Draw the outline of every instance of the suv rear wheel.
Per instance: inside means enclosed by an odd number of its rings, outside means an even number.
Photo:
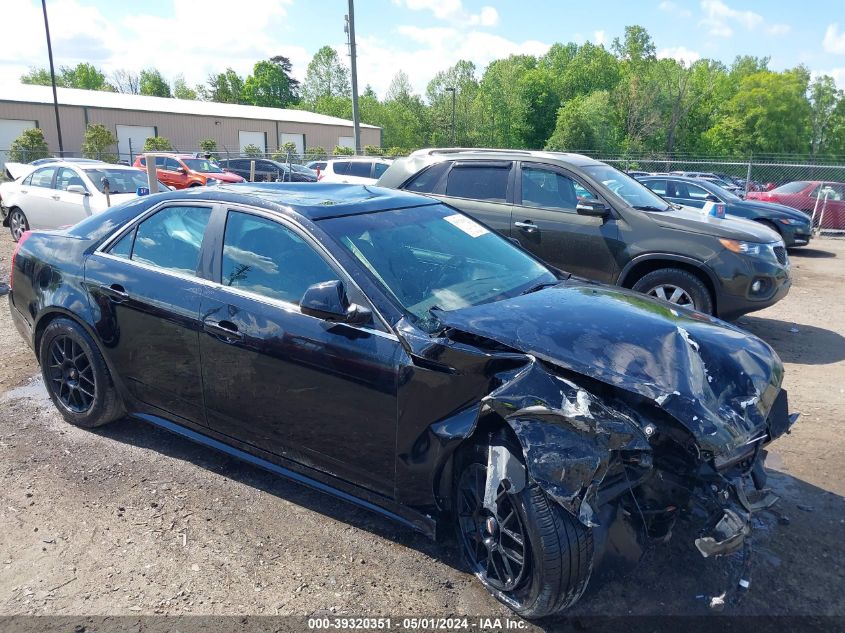
[[[648,273],[638,280],[633,286],[633,290],[661,299],[680,306],[694,309],[709,314],[713,314],[713,302],[710,292],[703,282],[695,275],[685,270],[674,268],[663,268]]]
[[[492,595],[525,618],[539,618],[559,612],[575,603],[586,588],[592,568],[593,544],[591,532],[544,493],[536,483],[528,479],[523,489],[514,493],[509,492],[510,485],[503,482],[498,486],[495,513],[483,505],[487,476],[487,446],[477,444],[466,451],[455,487],[455,513],[458,533],[466,563]],[[521,454],[517,448],[511,454]]]

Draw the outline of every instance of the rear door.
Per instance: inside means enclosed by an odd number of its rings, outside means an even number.
[[[517,203],[514,207],[511,235],[519,240],[522,246],[550,264],[572,273],[607,283],[613,283],[619,272],[618,255],[625,248],[620,240],[617,220],[613,211],[605,218],[578,214],[577,207],[580,201],[602,200],[599,195],[574,175],[559,167],[522,161],[517,182]]]
[[[85,278],[97,315],[96,328],[105,345],[103,350],[123,380],[130,394],[138,400],[161,411],[165,417],[176,416],[198,424],[205,424],[199,357],[200,303],[205,281],[198,276],[201,248],[212,211],[212,204],[174,202],[156,210],[124,232],[117,240],[96,252],[87,260]]]
[[[21,194],[19,204],[26,216],[31,229],[52,229],[58,226],[55,222],[56,203],[58,202],[58,194],[54,187],[54,179],[58,167],[49,166],[36,169],[28,180],[30,185],[22,185],[20,190]]]
[[[375,324],[365,327],[325,321],[299,312],[299,300],[311,284],[338,279],[344,282],[352,302],[372,307],[345,275],[306,234],[293,224],[258,211],[233,208],[228,211],[221,242],[216,248],[220,283],[207,290],[201,308],[203,332],[200,338],[205,402],[209,425],[215,430],[269,452],[303,463],[385,494],[393,495],[395,460],[399,342],[393,334]]]

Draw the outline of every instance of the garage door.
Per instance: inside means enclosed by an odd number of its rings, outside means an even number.
[[[253,145],[259,148],[262,153],[266,153],[266,135],[264,132],[246,131],[239,131],[239,140],[240,152],[243,153],[246,146]]]
[[[354,150],[355,148],[355,140],[354,136],[340,136],[338,140],[338,146],[345,148],[350,148]]]
[[[304,154],[304,147],[305,143],[304,134],[280,133],[279,146],[281,149],[287,143],[292,142],[296,147],[296,153],[300,156]]]
[[[131,164],[140,152],[142,153],[144,144],[147,138],[154,137],[158,134],[155,126],[139,126],[117,125],[116,129],[118,141],[118,145],[119,159],[127,162]]]
[[[14,140],[18,138],[25,130],[37,127],[37,121],[23,120],[0,119],[0,168],[4,164],[7,159],[9,149]]]

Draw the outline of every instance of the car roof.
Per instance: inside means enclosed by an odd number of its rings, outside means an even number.
[[[283,212],[289,209],[311,220],[316,220],[412,207],[438,205],[439,201],[408,192],[366,185],[315,183],[244,183],[240,184],[221,184],[210,188],[205,187],[161,193],[162,199],[175,198],[195,198],[223,202],[245,204]]]
[[[527,159],[535,159],[550,160],[577,166],[600,165],[605,164],[585,155],[573,153],[532,150],[499,149],[494,148],[429,148],[413,152],[408,158],[419,158],[425,156],[435,158],[462,158],[495,160],[500,159],[514,160]]]

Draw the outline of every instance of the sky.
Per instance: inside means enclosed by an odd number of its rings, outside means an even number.
[[[369,85],[382,97],[397,71],[406,71],[416,91],[422,94],[431,78],[460,59],[473,60],[480,72],[492,60],[514,54],[542,55],[554,42],[591,42],[609,47],[614,38],[623,36],[625,25],[640,24],[650,32],[660,57],[672,57],[688,62],[707,57],[729,63],[739,53],[771,57],[770,67],[778,71],[803,63],[815,74],[831,74],[845,90],[845,8],[840,0],[772,0],[755,2],[738,0],[603,0],[485,0],[355,0],[359,85]],[[291,58],[294,76],[302,80],[311,57],[323,44],[333,46],[348,62],[344,21],[348,0],[47,0],[55,66],[89,62],[109,73],[117,69],[137,70],[154,65],[170,80],[181,73],[190,85],[205,82],[208,75],[230,66],[244,76],[256,61],[280,54]],[[0,86],[12,85],[31,67],[47,67],[48,59],[40,0],[5,0]]]

